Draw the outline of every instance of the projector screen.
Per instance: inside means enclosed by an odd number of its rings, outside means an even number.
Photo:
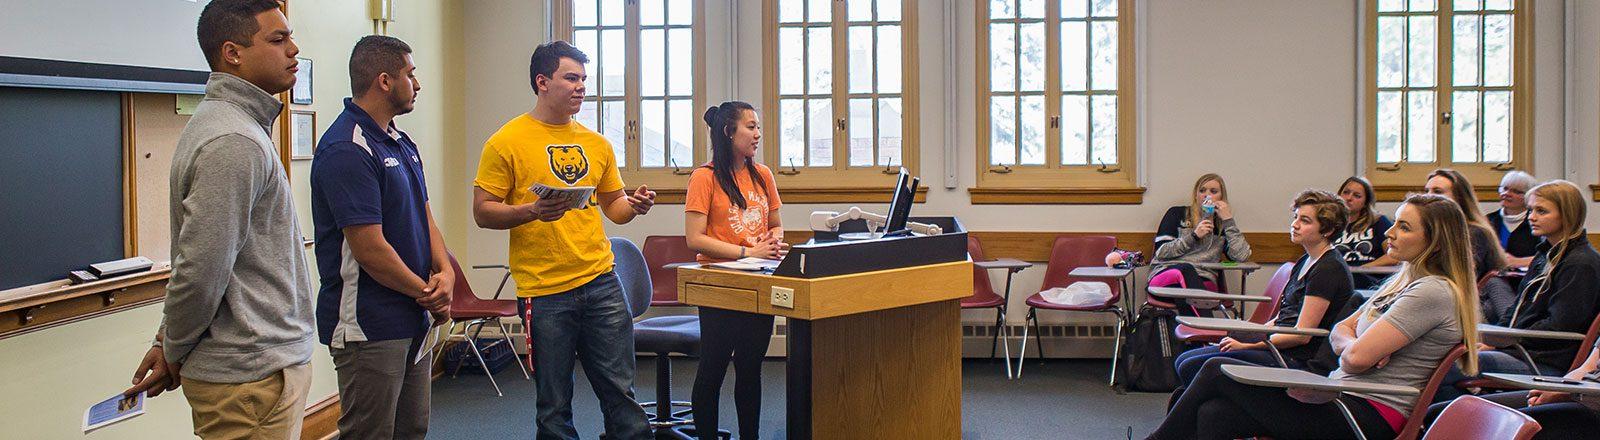
[[[0,85],[147,91],[199,92],[209,69],[196,41],[195,25],[206,2],[194,0],[6,0],[5,13],[0,14]]]

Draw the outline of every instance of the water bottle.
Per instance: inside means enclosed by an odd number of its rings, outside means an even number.
[[[1214,217],[1216,208],[1215,207],[1210,196],[1206,196],[1201,206],[1202,210],[1203,216],[1202,220],[1207,219],[1211,219]]]

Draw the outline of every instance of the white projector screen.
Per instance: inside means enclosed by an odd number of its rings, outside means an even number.
[[[7,72],[13,75],[0,83],[27,82],[16,78],[18,73],[37,76],[89,77],[101,86],[62,84],[68,88],[119,88],[115,82],[188,82],[174,80],[170,71],[204,72],[209,70],[196,41],[196,23],[206,0],[4,0],[4,13],[0,13],[0,57],[30,60],[48,60],[97,65],[128,66],[143,69],[122,69],[88,66],[93,73],[81,73],[83,67],[56,63],[30,63],[31,68]],[[168,71],[164,77],[157,69]]]

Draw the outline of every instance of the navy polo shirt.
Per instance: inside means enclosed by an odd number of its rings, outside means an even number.
[[[414,141],[393,126],[381,127],[349,98],[345,98],[345,109],[324,133],[316,147],[310,176],[316,259],[321,279],[316,313],[319,341],[339,349],[349,342],[419,338],[430,326],[427,311],[412,298],[379,283],[357,264],[342,230],[352,225],[381,224],[384,238],[411,271],[424,280],[431,275],[430,235],[426,207],[428,198],[420,158]]]

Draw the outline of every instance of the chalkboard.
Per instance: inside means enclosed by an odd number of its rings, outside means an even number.
[[[124,258],[124,169],[121,98],[118,92],[0,87],[0,290],[65,279],[69,270],[81,269],[93,263]]]

